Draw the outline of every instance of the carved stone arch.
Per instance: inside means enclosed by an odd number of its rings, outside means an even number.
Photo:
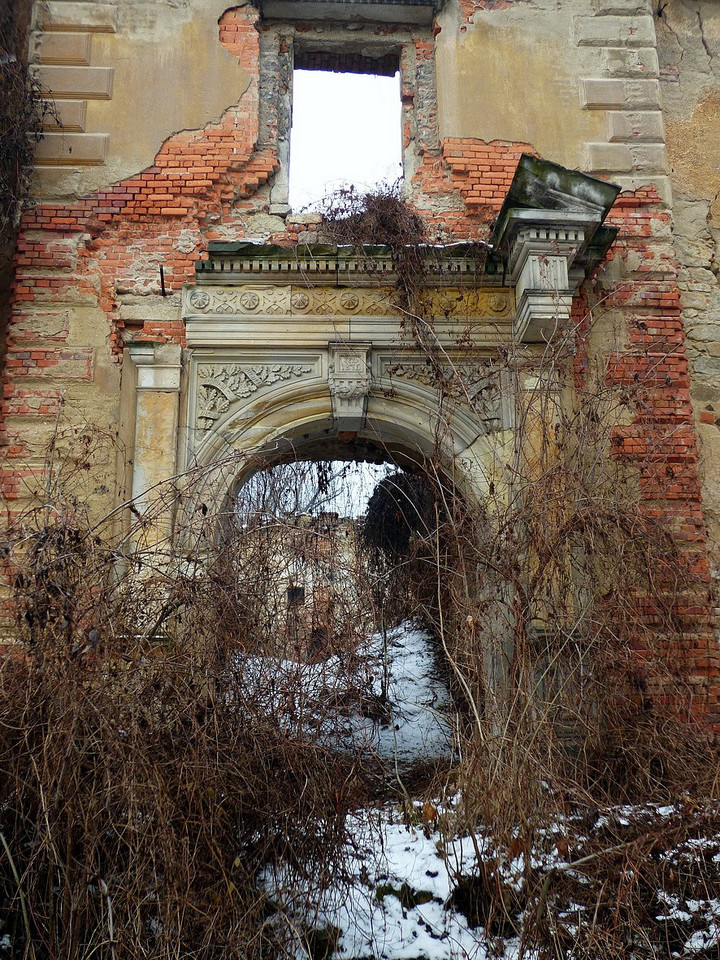
[[[512,386],[513,364],[505,375],[494,366],[497,356],[520,349],[531,363],[553,345],[555,334],[569,323],[571,299],[579,283],[602,260],[615,233],[603,223],[619,188],[527,155],[523,156],[489,243],[452,244],[443,248],[424,248],[422,322],[432,333],[434,353],[413,340],[405,326],[406,310],[399,303],[391,249],[375,245],[357,249],[327,245],[287,248],[253,242],[210,243],[209,259],[197,262],[195,282],[182,292],[187,350],[175,345],[129,344],[138,377],[132,490],[138,504],[152,503],[151,489],[176,472],[223,470],[224,458],[248,457],[286,443],[329,443],[346,434],[399,448],[413,445],[425,456],[439,452],[455,464],[468,493],[480,497],[503,488],[513,445],[512,412],[520,388]]]
[[[463,494],[474,499],[482,499],[499,490],[505,481],[504,464],[512,444],[512,431],[508,429],[482,432],[471,431],[458,419],[459,428],[444,432],[438,430],[437,391],[426,385],[415,385],[412,395],[401,390],[391,395],[369,396],[364,426],[353,433],[336,430],[329,394],[321,392],[316,381],[286,386],[265,402],[229,413],[210,430],[188,465],[194,477],[195,498],[201,497],[210,515],[220,512],[228,493],[247,472],[253,472],[259,467],[294,458],[343,459],[374,459],[371,450],[403,465],[418,467],[431,462],[452,472],[455,483]]]

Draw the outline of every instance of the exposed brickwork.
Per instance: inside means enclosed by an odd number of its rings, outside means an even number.
[[[654,703],[710,720],[720,730],[720,654],[713,636],[714,614],[705,525],[698,468],[698,449],[690,399],[690,383],[677,279],[677,268],[668,243],[670,218],[653,188],[620,194],[609,219],[620,229],[610,257],[633,262],[633,271],[624,282],[599,286],[594,295],[598,303],[592,310],[578,300],[575,313],[579,342],[575,363],[576,381],[583,383],[588,358],[584,346],[591,333],[593,310],[598,314],[611,310],[619,319],[618,325],[627,346],[609,357],[606,379],[625,396],[631,420],[614,430],[611,443],[613,453],[638,470],[642,512],[648,521],[672,532],[687,581],[686,602],[673,609],[674,625],[684,631],[683,649],[667,647],[666,658],[684,669],[689,696],[681,702],[660,690],[652,690]],[[668,612],[657,608],[657,602],[638,596],[638,623],[661,637],[663,618]],[[635,637],[631,641],[643,657],[642,639]]]
[[[451,172],[453,186],[459,190],[469,211],[494,216],[499,210],[510,186],[521,154],[535,152],[530,144],[496,140],[488,143],[479,140],[459,139],[447,139],[443,145],[443,156]]]
[[[488,142],[469,138],[449,138],[444,141],[440,152],[425,151],[422,165],[413,178],[413,200],[427,223],[448,236],[459,239],[483,237],[487,236],[504,200],[522,154],[535,152],[530,144],[505,141]]]

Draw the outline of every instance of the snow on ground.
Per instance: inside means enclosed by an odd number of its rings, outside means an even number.
[[[294,930],[311,928],[336,932],[335,949],[321,955],[330,960],[527,960],[537,958],[539,952],[528,943],[521,949],[521,935],[527,918],[536,916],[537,900],[531,897],[516,918],[518,934],[490,935],[479,925],[474,926],[452,900],[456,879],[477,876],[477,852],[498,868],[505,888],[517,890],[522,903],[525,873],[522,855],[511,861],[480,832],[475,839],[457,836],[443,840],[436,830],[421,825],[423,804],[417,802],[412,812],[388,805],[356,814],[347,825],[353,841],[348,877],[319,904],[304,904],[305,914]],[[540,832],[531,858],[537,893],[544,877],[564,875],[577,881],[574,894],[587,893],[576,900],[569,896],[549,899],[547,922],[557,937],[557,956],[573,960],[575,947],[593,926],[606,880],[592,881],[584,869],[573,870],[572,863],[585,861],[583,846],[595,832],[605,830],[608,821],[622,830],[646,825],[662,837],[664,829],[673,834],[685,814],[680,806],[647,806],[612,808],[598,814],[586,837],[578,829],[577,817],[560,817]],[[688,960],[720,956],[720,871],[711,869],[697,885],[697,897],[659,890],[647,894],[642,906],[652,912],[639,936],[639,952],[627,951],[616,955],[638,960],[651,957],[666,960]],[[720,863],[720,833],[712,836],[692,838],[675,844],[659,855],[668,868],[663,874],[669,884],[694,849],[703,848],[709,861]],[[302,946],[301,939],[285,933],[286,952],[282,960],[308,960],[317,956]],[[571,856],[560,855],[555,840],[572,832],[579,845]],[[294,889],[293,901],[296,919],[303,892]],[[649,931],[655,935],[654,946],[645,937]],[[271,882],[268,891],[277,894]]]
[[[660,952],[638,953],[636,957],[703,958],[720,954],[720,835],[717,831],[718,815],[690,824],[682,805],[625,806],[561,816],[538,829],[527,869],[522,855],[512,858],[494,846],[480,829],[474,837],[441,835],[420,801],[401,810],[391,804],[356,812],[348,821],[347,874],[318,903],[276,873],[265,878],[266,891],[282,909],[285,919],[278,921],[286,951],[282,960],[466,960],[530,960],[539,954],[530,948],[521,949],[520,934],[537,915],[539,890],[547,878],[547,924],[568,960],[594,923],[605,883],[586,868],[603,856],[609,873],[618,869],[611,853],[653,838],[658,870],[647,873],[677,885],[648,892],[641,908],[649,910],[648,929]],[[370,638],[357,649],[314,663],[254,657],[239,661],[243,686],[291,724],[314,730],[335,750],[367,751],[389,763],[401,775],[419,761],[451,760],[453,748],[452,704],[447,687],[438,673],[432,637],[416,625],[405,623],[393,630]],[[502,930],[485,931],[476,912],[466,916],[456,894],[457,884],[477,882],[488,866],[515,905]],[[324,931],[335,945],[327,953],[302,946],[309,930]],[[674,877],[687,876],[699,859],[704,863],[694,887],[691,880],[680,890]],[[453,806],[432,805],[451,824]]]
[[[452,758],[453,730],[451,700],[447,686],[438,673],[433,641],[428,631],[408,621],[386,633],[374,635],[354,650],[337,654],[314,663],[267,657],[249,657],[238,661],[243,688],[250,697],[262,699],[269,711],[286,717],[289,724],[297,723],[316,730],[338,750],[365,751],[381,758],[404,772],[414,765]]]
[[[486,956],[484,940],[470,927],[466,918],[449,905],[452,886],[448,871],[448,863],[438,837],[416,826],[407,826],[388,809],[374,812],[379,821],[374,824],[358,817],[350,826],[360,851],[355,858],[356,883],[348,890],[342,903],[325,913],[324,920],[342,930],[335,953],[335,957],[360,958],[385,958],[389,960],[416,960],[421,957],[442,960],[470,957],[480,960]],[[470,838],[456,841],[455,854],[463,860],[468,870],[472,869],[475,859]],[[508,960],[517,953],[507,952]]]

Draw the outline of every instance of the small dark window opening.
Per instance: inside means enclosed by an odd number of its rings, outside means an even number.
[[[287,588],[287,606],[298,606],[303,604],[305,599],[305,590],[303,586],[291,586]]]

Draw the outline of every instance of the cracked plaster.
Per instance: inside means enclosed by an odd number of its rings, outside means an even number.
[[[711,0],[670,0],[659,5],[660,15],[656,18],[666,133],[673,194],[673,240],[692,377],[691,395],[698,419],[720,414],[720,161],[720,6]],[[711,541],[720,542],[720,429],[717,423],[699,422],[704,503]]]
[[[117,32],[94,35],[92,41],[92,65],[111,65],[115,71],[112,99],[90,100],[87,105],[85,133],[110,133],[110,150],[105,164],[79,170],[56,167],[36,169],[36,191],[47,198],[70,198],[105,189],[151,166],[157,153],[168,138],[181,131],[200,129],[217,120],[231,107],[239,102],[251,83],[249,75],[219,40],[218,22],[224,12],[233,6],[228,0],[140,0],[119,5]]]

